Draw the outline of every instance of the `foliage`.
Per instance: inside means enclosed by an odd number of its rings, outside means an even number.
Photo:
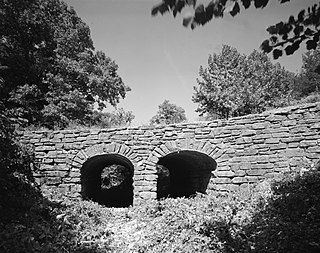
[[[300,45],[303,41],[306,41],[306,46],[307,50],[316,49],[319,40],[320,34],[319,26],[320,18],[320,4],[315,4],[315,5],[305,10],[300,11],[296,18],[291,15],[287,22],[280,22],[267,28],[267,30],[271,37],[262,43],[261,48],[265,53],[273,52],[274,59],[278,59],[279,57],[283,55],[283,48],[287,56],[292,54],[299,49]]]
[[[41,191],[35,183],[32,174],[31,169],[36,167],[32,150],[19,144],[14,128],[17,119],[12,119],[6,110],[0,110],[0,252],[100,252],[105,252],[110,241],[99,242],[104,245],[104,251],[99,251],[99,246],[83,243],[83,241],[91,238],[95,238],[97,235],[106,237],[110,234],[108,230],[90,230],[98,224],[103,226],[106,218],[102,213],[97,211],[98,205],[93,203],[62,201],[62,197],[56,193],[53,195],[57,198],[53,202],[43,197]],[[5,107],[0,103],[1,109]]]
[[[276,59],[283,55],[283,47],[286,54],[290,55],[299,49],[301,42],[306,41],[308,51],[309,49],[316,49],[320,34],[319,28],[320,12],[320,4],[308,8],[308,9],[300,11],[297,17],[291,16],[287,22],[280,22],[267,28],[270,35],[270,38],[264,41],[261,45],[261,49],[266,53],[273,52],[274,59]],[[247,10],[252,4],[256,8],[265,8],[270,0],[210,0],[206,7],[203,3],[197,4],[197,0],[161,0],[163,1],[152,9],[152,15],[163,14],[171,11],[174,17],[184,9],[189,6],[192,6],[195,14],[187,15],[183,18],[183,25],[187,27],[189,26],[193,29],[197,26],[204,25],[214,18],[222,18],[227,12],[233,17],[240,13],[241,5]],[[291,1],[289,0],[279,0],[280,4],[281,4]]]
[[[319,198],[320,176],[319,172],[310,172],[301,176],[285,176],[283,181],[273,183],[265,182],[260,184],[255,188],[241,191],[235,194],[219,195],[211,193],[207,195],[198,194],[192,198],[165,199],[144,204],[129,209],[125,219],[120,223],[127,228],[119,234],[117,246],[124,252],[128,251],[137,252],[275,252],[318,252],[320,248],[319,229]]]
[[[186,119],[185,111],[183,108],[169,102],[169,100],[165,100],[162,104],[159,105],[159,109],[156,115],[151,118],[150,122],[152,125],[157,124],[168,124],[179,123],[187,120]]]
[[[248,239],[247,243],[253,248],[253,252],[316,252],[320,251],[319,226],[320,216],[319,212],[320,208],[319,196],[320,184],[320,174],[317,170],[316,172],[308,172],[301,176],[287,176],[284,180],[273,185],[273,194],[266,208],[256,213],[253,218],[252,223],[247,225],[245,229]]]
[[[275,107],[287,105],[290,95],[290,91],[294,76],[278,64],[272,64],[269,58],[263,53],[257,52],[256,50],[247,56],[240,54],[236,49],[226,45],[223,45],[221,53],[210,55],[208,61],[208,67],[204,69],[201,65],[199,74],[202,79],[197,80],[199,87],[195,89],[193,101],[200,104],[197,110],[202,115],[206,113],[210,116],[225,118],[235,116],[240,116],[253,113],[259,113],[271,107]]]
[[[64,127],[71,121],[76,121],[80,124],[87,124],[91,119],[95,107],[101,111],[108,103],[114,106],[118,103],[120,98],[124,98],[129,87],[125,86],[117,72],[119,66],[102,52],[94,50],[89,28],[77,15],[73,8],[69,9],[66,4],[59,0],[50,0],[12,1],[0,0],[0,28],[1,32],[0,47],[0,68],[1,92],[0,99],[6,109],[16,116],[27,119],[29,124],[37,124],[52,128],[56,126]]]
[[[0,211],[0,238],[1,242],[0,247],[0,252],[88,252],[106,252],[108,249],[110,232],[106,227],[106,223],[109,213],[97,204],[85,201],[75,201],[63,200],[59,194],[56,194],[56,201],[51,201],[43,197],[38,189],[27,182],[17,178],[12,178],[10,181],[10,186],[0,193],[1,202]],[[93,244],[92,242],[99,237],[99,243]]]
[[[217,194],[211,192],[207,194],[197,194],[190,198],[170,198],[138,203],[133,207],[125,208],[107,208],[92,202],[75,200],[64,198],[53,191],[50,200],[39,198],[39,191],[32,190],[33,194],[27,193],[27,199],[21,203],[29,203],[28,206],[17,207],[0,216],[0,234],[1,242],[0,249],[4,252],[111,252],[251,252],[319,252],[320,246],[319,232],[320,224],[320,198],[320,171],[310,171],[298,176],[294,174],[284,176],[281,181],[261,183],[255,187],[241,187],[241,191],[230,194]],[[2,211],[9,206],[1,205]],[[31,196],[36,196],[34,201],[30,201]],[[19,187],[20,192],[28,192]],[[13,186],[10,191],[14,192]]]
[[[0,186],[5,187],[6,181],[10,177],[16,173],[23,174],[29,181],[33,177],[31,176],[30,167],[33,161],[33,149],[29,146],[20,145],[16,135],[14,124],[17,124],[19,120],[12,117],[8,114],[4,108],[3,104],[0,101]]]
[[[314,49],[316,50],[311,50],[306,53],[302,56],[302,61],[303,63],[301,73],[300,73],[298,78],[294,87],[294,92],[296,97],[298,98],[302,98],[307,96],[313,94],[319,93],[320,85],[319,87],[320,79],[320,49]]]
[[[110,189],[110,188],[118,186],[123,183],[127,183],[128,179],[129,178],[131,178],[130,171],[124,166],[116,164],[114,164],[106,167],[102,170],[101,175],[101,188]]]
[[[129,126],[135,117],[131,111],[126,111],[122,108],[118,108],[112,112],[102,112],[94,111],[92,118],[91,125],[93,125],[105,128],[116,127],[120,127]]]

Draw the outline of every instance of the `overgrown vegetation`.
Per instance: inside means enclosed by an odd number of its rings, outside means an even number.
[[[6,201],[1,200],[0,247],[0,252],[220,252],[320,252],[320,172],[308,172],[301,176],[286,176],[284,180],[274,183],[264,182],[253,188],[248,187],[234,194],[198,194],[191,198],[181,198],[156,200],[138,204],[133,207],[125,208],[106,208],[94,202],[64,199],[55,192],[49,199],[43,198],[39,192],[28,184],[16,178],[14,187],[8,188],[10,194]]]

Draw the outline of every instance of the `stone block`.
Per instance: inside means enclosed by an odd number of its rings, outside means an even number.
[[[245,155],[249,156],[253,155],[257,155],[258,154],[258,150],[256,148],[252,147],[248,148],[250,149],[245,149],[244,152]]]
[[[216,159],[217,163],[219,163],[219,164],[223,162],[228,161],[230,160],[230,156],[227,154],[225,154],[221,156]]]
[[[230,178],[235,176],[235,173],[234,172],[229,170],[230,171],[217,171],[213,172],[216,177],[221,178],[225,177]]]
[[[134,175],[133,180],[135,181],[144,180],[144,176],[140,174],[141,175]]]
[[[67,171],[46,171],[45,174],[45,176],[50,177],[58,177],[62,178],[66,176],[68,173]]]
[[[272,172],[271,173],[267,173],[263,176],[265,176],[265,178],[270,179],[281,179],[283,177],[280,173]],[[282,172],[284,172],[283,170]]]
[[[66,183],[80,183],[81,181],[80,177],[65,177],[67,178],[63,178],[63,182]]]
[[[296,120],[286,120],[282,122],[282,126],[287,127],[294,126],[298,123],[297,122]]]
[[[244,130],[243,130],[241,134],[243,135],[241,136],[251,136],[256,135],[256,131],[251,129],[246,129]]]
[[[265,142],[265,139],[253,139],[253,144],[261,144]]]
[[[252,129],[257,130],[264,129],[268,128],[269,124],[270,123],[264,122],[260,123],[255,123],[252,125]]]
[[[234,176],[237,177],[241,177],[245,176],[246,172],[243,170],[239,170],[235,171],[235,172]]]
[[[251,164],[251,169],[271,169],[275,166],[274,165],[273,163],[258,163],[256,164]]]
[[[314,124],[309,128],[312,129],[320,129],[320,123],[316,123]]]
[[[156,192],[140,192],[139,195],[142,199],[156,199],[157,195]]]
[[[157,175],[151,174],[149,175],[144,175],[144,179],[147,181],[157,181],[158,177]]]
[[[229,192],[233,192],[237,191],[239,186],[234,184],[220,184],[212,186],[212,190],[218,191]]]
[[[85,136],[78,136],[77,138],[76,136],[76,141],[82,142],[87,140],[87,137]]]
[[[249,183],[254,183],[258,182],[259,178],[256,176],[247,176],[245,177]]]
[[[267,144],[277,144],[281,141],[280,140],[279,138],[268,138],[270,139],[266,139],[265,142]]]
[[[246,173],[247,175],[252,176],[263,176],[266,172],[266,170],[262,169],[250,169],[252,170],[247,170]]]
[[[278,143],[280,144],[276,144],[270,145],[270,150],[277,150],[286,149],[287,148],[287,144],[285,143]]]
[[[302,148],[308,148],[306,147],[316,146],[318,145],[317,140],[304,140],[302,141],[301,141],[299,146]]]
[[[296,136],[292,137],[282,138],[281,139],[280,138],[281,142],[285,143],[289,143],[300,142],[303,138],[300,136]]]
[[[73,137],[68,137],[70,138],[64,138],[63,141],[65,143],[73,143],[77,141],[77,139]]]
[[[235,177],[232,179],[232,183],[237,184],[241,184],[249,182],[247,181],[249,180],[245,177]]]
[[[54,159],[52,158],[44,158],[42,161],[42,163],[47,164],[53,164],[54,163]]]
[[[232,182],[230,178],[211,178],[210,181],[211,183],[216,184],[227,184]]]
[[[286,116],[278,115],[271,115],[267,117],[266,120],[272,122],[270,123],[278,122],[282,122],[287,120],[288,118]]]
[[[38,151],[46,151],[55,150],[55,147],[54,146],[40,145],[38,146],[36,146],[35,149],[36,153]]]
[[[74,178],[80,178],[81,174],[79,171],[72,171],[69,173],[69,177]]]
[[[275,138],[285,138],[289,137],[289,132],[275,132],[277,133],[272,133],[272,137]]]
[[[289,158],[294,157],[302,157],[304,154],[304,150],[299,148],[289,148],[291,149],[287,148],[289,149],[284,150],[283,153],[280,154],[282,155]]]
[[[57,185],[61,183],[62,179],[59,177],[46,177],[45,180],[45,184],[48,185]]]
[[[287,147],[291,149],[294,148],[296,148],[300,146],[300,143],[298,142],[292,142],[287,144],[289,145]]]
[[[289,165],[288,161],[282,161],[284,162],[278,161],[280,162],[276,162],[274,165],[275,169],[280,168],[285,168],[289,166]]]
[[[56,158],[58,153],[57,151],[53,150],[48,152],[47,157],[52,158]]]

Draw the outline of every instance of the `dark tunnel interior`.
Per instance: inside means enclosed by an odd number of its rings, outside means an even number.
[[[132,163],[126,158],[120,155],[114,154],[97,155],[89,159],[84,163],[81,169],[81,194],[84,199],[90,199],[108,207],[127,207],[133,204],[133,173],[134,169]]]
[[[157,172],[158,176],[157,185],[157,198],[159,199],[167,197],[188,197],[196,193],[196,192],[205,193],[211,177],[211,171],[215,170],[217,165],[214,159],[205,154],[195,151],[178,151],[160,158],[157,164]]]

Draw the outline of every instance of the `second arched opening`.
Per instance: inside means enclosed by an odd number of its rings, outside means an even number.
[[[158,176],[157,185],[157,199],[168,197],[188,197],[196,193],[196,192],[205,193],[211,177],[211,172],[216,169],[216,163],[214,159],[203,153],[196,151],[177,151],[160,158],[157,164],[157,172]]]

